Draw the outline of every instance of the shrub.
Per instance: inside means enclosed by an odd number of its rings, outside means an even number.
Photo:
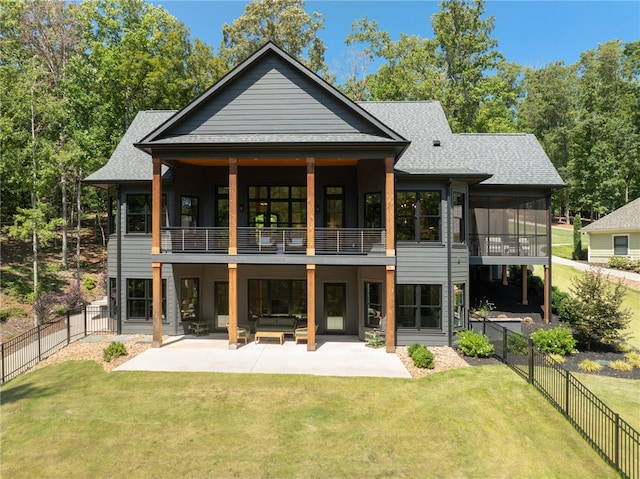
[[[573,242],[574,250],[572,259],[577,260],[583,259],[582,257],[582,253],[581,232],[582,224],[580,215],[576,215],[574,219],[573,228]]]
[[[412,356],[414,351],[419,348],[424,346],[418,343],[415,343],[407,347],[407,354],[408,352],[409,356]]]
[[[477,306],[471,309],[471,313],[476,316],[484,319],[488,318],[491,311],[495,309],[495,305],[491,302],[484,298],[478,302]]]
[[[45,293],[38,296],[34,303],[33,307],[38,319],[39,323],[42,324],[48,322],[58,301],[57,297],[52,293]]]
[[[634,367],[629,363],[625,361],[621,360],[615,360],[617,361],[612,361],[609,363],[609,367],[615,370],[622,371],[631,371]]]
[[[65,309],[65,312],[70,311],[77,311],[81,309],[86,303],[83,292],[80,287],[79,283],[75,283],[68,292],[63,295],[61,302]]]
[[[622,283],[618,282],[615,286],[611,286],[599,269],[592,268],[581,275],[573,278],[571,296],[567,303],[567,308],[571,309],[570,320],[576,335],[576,339],[589,350],[592,344],[599,341],[611,344],[624,340],[627,328],[631,319],[631,311],[622,308],[622,302],[626,291]]]
[[[565,310],[565,304],[568,298],[568,294],[562,291],[555,286],[552,286],[551,297],[551,301],[552,313],[556,314],[561,316],[561,311]]]
[[[458,338],[457,342],[458,344],[458,349],[464,356],[483,357],[491,356],[494,352],[494,346],[490,342],[488,337],[484,334],[476,332],[472,330],[468,330],[464,331],[460,331],[456,333]]]
[[[419,345],[413,349],[411,355],[413,361],[415,366],[419,368],[434,369],[434,361],[435,357],[433,353],[427,349],[427,347],[423,345]]]
[[[519,334],[509,332],[507,338],[507,351],[512,354],[519,355],[525,355],[528,353],[528,349],[529,341],[523,336]]]
[[[640,260],[634,260],[630,258],[626,257],[618,256],[614,256],[609,259],[607,266],[609,268],[623,270],[632,271],[640,274]]]
[[[634,367],[636,368],[640,368],[640,353],[634,352],[630,352],[626,354],[625,353],[625,357],[629,363],[630,364]]]
[[[86,277],[83,282],[83,287],[89,291],[90,291],[96,288],[96,283],[94,279],[90,277]]]
[[[121,356],[126,356],[128,353],[125,346],[122,342],[113,342],[107,347],[103,351],[103,359],[108,362]]]
[[[27,314],[23,307],[15,306],[1,310],[0,311],[0,322],[4,322],[11,318],[26,318]]]
[[[577,342],[573,337],[571,329],[561,326],[550,329],[539,329],[532,334],[531,337],[535,346],[542,351],[551,354],[558,354],[564,356],[570,354],[574,351]]]
[[[602,370],[603,366],[599,363],[595,361],[587,359],[582,361],[578,364],[578,368],[584,371],[591,372],[597,372]]]
[[[559,354],[551,354],[547,355],[547,360],[551,361],[552,363],[556,363],[561,364],[565,362],[565,357]]]

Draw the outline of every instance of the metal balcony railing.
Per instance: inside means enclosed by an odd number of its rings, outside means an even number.
[[[370,229],[366,228],[316,228],[315,233],[315,253],[321,255],[385,255],[385,230],[381,228]],[[308,244],[306,228],[280,227],[269,228],[251,227],[239,227],[237,231],[238,253],[243,254],[306,254]],[[229,245],[229,228],[188,228],[170,227],[162,229],[161,252],[166,253],[210,253],[227,254]]]
[[[469,246],[471,256],[513,256],[534,257],[547,256],[548,252],[546,247],[547,243],[547,239],[546,235],[514,234],[478,234],[469,236]]]

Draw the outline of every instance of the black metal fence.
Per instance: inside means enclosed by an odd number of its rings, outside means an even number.
[[[89,335],[104,334],[113,334],[115,330],[115,320],[109,316],[108,306],[90,305],[80,311],[67,313],[63,316],[36,327],[27,332],[0,344],[0,382],[5,382],[21,374],[34,366],[39,362],[71,343]]]
[[[531,339],[525,337],[504,327],[487,322],[475,324],[474,329],[480,330],[488,336],[495,349],[496,356],[532,385],[536,387],[551,404],[562,413],[596,451],[624,477],[635,479],[640,479],[640,433],[620,417],[567,370],[547,354],[535,348]]]

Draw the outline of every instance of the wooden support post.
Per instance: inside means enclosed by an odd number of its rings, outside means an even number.
[[[238,322],[238,307],[237,282],[238,284],[237,275],[237,264],[229,263],[228,268],[229,294],[228,302],[229,310],[229,325],[228,329],[229,339],[229,349],[237,349],[238,345],[238,338],[237,334]]]
[[[237,217],[239,209],[238,208],[238,196],[237,177],[238,167],[236,158],[229,158],[229,177],[228,181],[229,187],[229,244],[228,249],[229,255],[237,255],[237,247],[238,243],[237,238],[237,231],[238,221]]]
[[[307,158],[307,178],[306,182],[307,190],[307,247],[306,254],[310,256],[315,256],[315,158]]]
[[[163,302],[162,281],[162,263],[156,262],[152,262],[152,314],[153,330],[152,347],[157,348],[161,347],[163,342],[162,335],[162,321],[163,311],[162,306]]]
[[[395,266],[391,265],[386,265],[386,314],[385,341],[387,353],[394,353],[395,351],[396,340],[395,335],[396,326],[395,321]]]
[[[307,338],[307,351],[316,351],[316,289],[315,284],[316,266],[315,264],[306,264],[307,272],[307,329],[308,333]]]
[[[508,277],[507,279],[508,270],[507,265],[502,265],[502,285],[508,285]]]
[[[521,279],[522,287],[522,304],[524,305],[528,305],[528,265],[521,265],[521,273],[522,281]]]
[[[394,157],[385,157],[385,220],[386,242],[385,248],[386,250],[386,256],[395,256],[395,190],[394,161]]]
[[[550,287],[550,283],[551,279],[550,274],[550,269],[548,265],[544,265],[544,322],[548,324],[551,318],[551,308]]]

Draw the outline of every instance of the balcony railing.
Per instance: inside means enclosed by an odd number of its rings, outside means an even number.
[[[315,233],[315,252],[319,255],[385,255],[385,230],[380,228],[316,228]],[[307,254],[307,228],[274,228],[241,227],[237,229],[238,254]],[[210,253],[227,254],[229,245],[229,228],[162,228],[161,249],[163,253]]]
[[[469,242],[470,252],[471,256],[547,256],[547,239],[546,235],[490,234],[484,235],[479,234],[477,235],[470,235]]]

